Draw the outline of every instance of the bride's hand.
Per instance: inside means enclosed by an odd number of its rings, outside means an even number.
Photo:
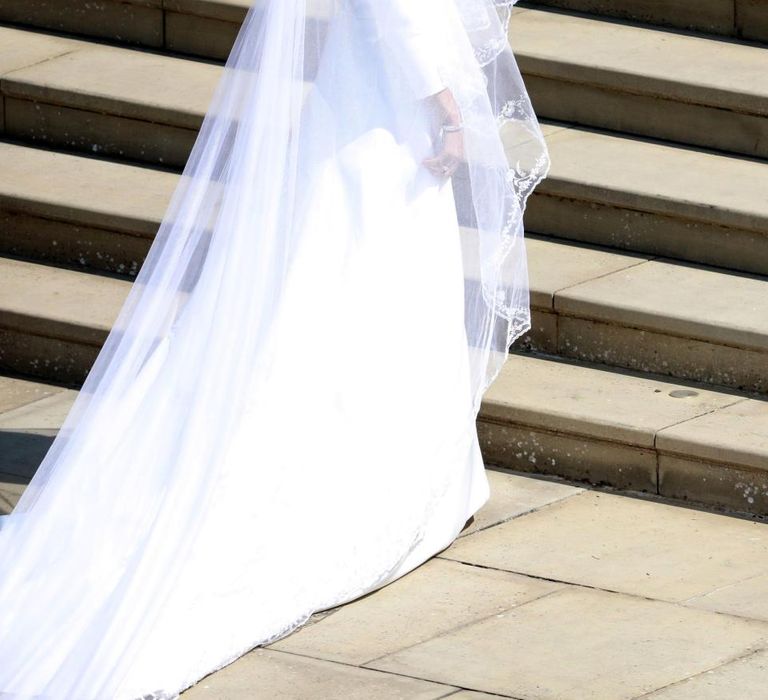
[[[440,116],[440,126],[459,127],[459,130],[450,130],[446,131],[441,128],[442,141],[439,152],[434,156],[423,161],[424,165],[437,177],[449,177],[454,174],[460,164],[464,159],[464,136],[460,128],[462,121],[459,108],[450,90],[446,89],[430,97]]]
[[[430,171],[434,175],[440,177],[449,177],[454,174],[457,169],[464,158],[464,143],[462,131],[444,132],[440,151],[436,156],[424,160],[423,163]]]

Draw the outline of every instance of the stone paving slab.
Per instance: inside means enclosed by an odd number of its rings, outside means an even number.
[[[574,433],[596,438],[650,448],[654,447],[656,434],[662,429],[741,400],[741,397],[700,387],[686,391],[681,385],[665,381],[660,377],[632,375],[581,364],[542,360],[539,356],[511,355],[499,376],[486,392],[480,414],[482,419],[510,422],[552,431]]]
[[[752,699],[757,700],[765,695],[766,683],[768,676],[768,650],[763,649],[745,655],[726,664],[674,684],[643,697],[643,700],[723,700],[727,698]]]
[[[768,621],[768,597],[766,593],[768,589],[768,574],[761,574],[725,585],[710,592],[702,595],[693,597],[684,601],[687,606],[716,611],[748,618]]]
[[[529,230],[565,238],[760,274],[768,274],[768,201],[763,184],[768,178],[764,162],[619,135],[574,128],[563,128],[549,133],[547,138],[553,162],[549,175],[537,188],[526,210],[526,223]]]
[[[40,63],[88,44],[74,40],[42,34],[32,31],[0,26],[0,45],[4,46],[0,57],[0,80],[8,73]]]
[[[612,17],[645,23],[737,37],[755,41],[768,42],[768,15],[765,11],[764,0],[700,0],[695,3],[684,3],[669,0],[536,0],[520,4],[528,6],[556,8]]]
[[[743,275],[728,275],[721,270],[682,265],[661,260],[651,260],[643,264],[629,267],[562,290],[556,297],[555,308],[563,314],[616,323],[621,322],[636,327],[729,345],[746,347],[768,352],[768,278]],[[723,283],[725,273],[729,284]],[[604,303],[610,298],[611,304]]]
[[[559,292],[588,280],[596,279],[616,271],[627,269],[649,260],[648,256],[622,252],[586,245],[579,246],[566,244],[552,245],[552,241],[545,238],[528,235],[526,239],[526,248],[529,259],[528,267],[531,283],[531,302],[541,309],[556,310],[555,300]]]
[[[768,115],[768,74],[765,70],[764,48],[704,37],[634,26],[630,24],[555,12],[531,10],[515,17],[511,25],[511,39],[523,72],[576,81],[599,83],[618,90],[626,90],[629,83],[632,92],[643,92],[688,103],[708,104],[719,108]]]
[[[487,692],[539,700],[627,700],[724,663],[768,641],[768,625],[651,600],[586,588],[569,587],[499,614],[373,661],[367,667]]]
[[[0,515],[5,515],[11,512],[16,505],[28,481],[24,478],[9,474],[0,473]],[[2,433],[0,433],[0,441],[2,441]],[[2,459],[0,464],[6,460]]]
[[[0,322],[0,326],[13,329],[22,327],[25,332],[39,334],[87,344],[101,345],[112,326],[122,303],[131,286],[129,281],[111,277],[83,274],[77,271],[7,258],[0,258]]]
[[[79,228],[90,227],[129,234],[149,239],[153,238],[179,179],[178,175],[166,171],[28,147],[11,143],[0,143],[0,159],[4,165],[0,172],[0,210],[68,223]]]
[[[63,388],[50,384],[46,384],[24,377],[0,376],[0,416],[8,412],[33,403],[43,398],[65,391]]]
[[[39,466],[65,419],[77,395],[77,391],[62,388],[34,401],[0,413],[0,492],[4,492],[6,505],[15,505],[27,480],[31,478]]]
[[[271,698],[283,700],[297,700],[341,698],[345,700],[395,700],[399,698],[417,700],[437,700],[455,692],[456,688],[417,679],[324,661],[267,649],[258,648],[218,672],[203,679],[180,696],[186,700],[251,700],[256,697]]]
[[[404,577],[380,589],[376,596],[366,596],[334,610],[331,615],[272,644],[269,648],[356,665],[363,665],[372,660],[415,645],[548,594],[559,588],[558,584],[512,575],[504,571],[495,571],[434,558],[420,567],[420,574],[416,577]]]
[[[556,131],[550,138],[553,167],[549,176],[537,188],[548,194],[659,214],[671,215],[695,222],[705,221],[729,227],[764,232],[768,226],[768,198],[765,194],[768,166],[764,162],[647,140],[627,135],[605,133],[573,127]]]
[[[553,360],[534,355],[513,354],[486,393],[479,415],[478,432],[486,463],[524,472],[545,472],[567,478],[633,491],[643,491],[729,510],[768,515],[768,420],[763,419],[768,402],[694,384],[677,383],[657,375],[626,373],[597,366]],[[668,428],[670,437],[663,438]]]
[[[768,470],[768,401],[742,400],[721,409],[660,430],[657,436],[656,444],[659,451],[716,463],[725,463],[728,458],[737,459],[739,464],[761,470]]]
[[[728,274],[717,268],[696,267],[670,261],[652,260],[563,290],[555,298],[555,307],[558,313],[558,352],[566,356],[732,387],[748,392],[768,393],[768,277]]]
[[[66,0],[62,3],[49,0],[4,0],[0,6],[0,20],[21,23],[58,31],[71,32],[79,34],[154,47],[163,46],[163,23],[162,0]]]
[[[17,70],[4,76],[3,90],[7,97],[61,104],[95,112],[104,112],[123,117],[167,124],[189,129],[198,129],[223,70],[218,66],[202,62],[122,48],[93,45],[27,68]]]
[[[587,491],[526,515],[460,539],[439,555],[444,558],[551,580],[561,581],[663,600],[682,603],[695,596],[701,596],[748,579],[768,574],[768,524],[746,519],[726,518],[719,514],[608,493]],[[715,610],[715,598],[711,598],[709,609]]]
[[[459,538],[490,527],[582,492],[583,488],[569,484],[546,479],[539,479],[513,474],[508,471],[487,466],[486,473],[491,489],[490,498],[479,512],[474,516],[474,521],[459,534]]]

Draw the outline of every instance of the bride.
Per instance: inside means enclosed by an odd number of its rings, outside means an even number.
[[[548,171],[548,153],[506,37],[511,0],[259,0],[247,14],[183,174],[141,271],[67,419],[13,513],[3,518],[0,530],[0,698],[94,700],[178,697],[181,691],[250,650],[297,630],[313,613],[353,600],[407,573],[449,544],[490,495],[474,426],[482,395],[506,359],[509,345],[531,326],[522,216],[527,196]]]

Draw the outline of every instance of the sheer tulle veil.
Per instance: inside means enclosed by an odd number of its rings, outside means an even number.
[[[194,540],[195,514],[205,509],[208,488],[217,478],[216,457],[273,358],[271,331],[307,221],[311,221],[313,185],[331,161],[342,158],[355,135],[376,128],[377,104],[395,105],[403,121],[426,120],[437,144],[441,126],[424,107],[427,87],[438,84],[449,87],[460,107],[464,124],[465,161],[452,180],[465,274],[465,326],[471,365],[472,411],[477,414],[483,393],[505,362],[510,344],[530,328],[529,290],[523,229],[525,200],[549,169],[547,149],[506,36],[513,0],[257,0],[247,14],[157,235],[100,353],[62,427],[13,513],[0,519],[0,660],[11,650],[29,665],[9,668],[0,661],[0,692],[46,662],[61,669],[50,687],[71,688],[71,697],[93,697],[80,691],[83,677],[106,698],[172,588],[174,576]],[[62,590],[44,573],[60,569],[78,574],[93,588],[87,602],[76,588]],[[40,637],[58,621],[76,620],[71,646]],[[110,537],[94,557],[93,530],[104,525]],[[432,348],[414,347],[414,353],[441,352],[441,339],[435,336]],[[307,295],[307,314],[333,314],[333,309],[317,309]],[[313,343],[334,343],[334,338],[305,337],[308,352]],[[363,45],[367,54],[365,74],[355,57]],[[423,284],[430,285],[430,260],[424,259]],[[324,51],[333,43],[333,61]]]

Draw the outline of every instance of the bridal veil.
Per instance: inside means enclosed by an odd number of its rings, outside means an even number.
[[[329,163],[342,158],[352,136],[377,129],[377,108],[383,101],[405,122],[424,118],[425,99],[448,87],[463,115],[465,160],[452,179],[464,271],[464,311],[472,414],[506,359],[509,345],[530,328],[529,291],[523,228],[525,200],[549,169],[547,149],[506,36],[513,0],[257,0],[246,15],[189,158],[154,241],[106,341],[62,427],[13,513],[0,519],[0,698],[113,699],[121,678],[173,588],[173,583],[195,541],[196,523],[218,478],[217,455],[229,440],[260,376],[269,373],[273,327],[307,222],[312,222],[312,192]],[[364,75],[355,55],[363,45],[370,60]],[[424,288],[430,286],[430,259],[422,259]],[[306,344],[335,342],[333,337],[306,336]],[[441,138],[439,118],[431,126],[436,149]],[[429,353],[441,353],[441,337],[434,337]],[[306,313],[319,313],[307,291]],[[64,586],[67,576],[79,579],[83,586]],[[407,260],[412,253],[405,244],[400,255]],[[379,73],[371,81],[371,60]]]

